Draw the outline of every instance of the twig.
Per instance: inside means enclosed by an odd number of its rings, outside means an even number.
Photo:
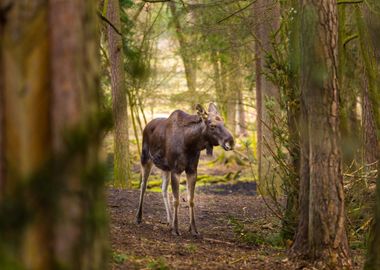
[[[225,241],[211,238],[203,238],[203,240],[216,243],[220,243],[230,245],[235,246],[235,244],[230,242]]]
[[[229,19],[230,18],[243,11],[255,3],[258,0],[255,0],[253,1],[244,7],[238,10],[224,18],[218,21],[217,23],[220,23],[224,21]]]
[[[110,26],[114,29],[115,32],[121,36],[122,36],[122,33],[117,29],[115,25],[111,22],[104,16],[103,15],[102,13],[98,11],[98,13],[97,11],[99,17]]]

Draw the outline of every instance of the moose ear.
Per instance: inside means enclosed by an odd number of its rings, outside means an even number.
[[[197,114],[202,118],[200,119],[206,120],[208,118],[208,114],[207,113],[203,107],[202,105],[198,104],[196,106]]]
[[[214,103],[210,103],[209,105],[208,112],[211,113],[219,115],[219,111],[218,113],[217,107]]]

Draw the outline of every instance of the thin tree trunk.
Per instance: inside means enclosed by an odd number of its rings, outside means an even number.
[[[302,144],[301,149],[300,217],[298,231],[290,254],[307,258],[316,263],[320,268],[337,269],[352,268],[345,226],[343,179],[341,167],[341,156],[339,144],[339,98],[337,75],[337,5],[335,0],[316,1],[312,0],[301,0],[301,12],[302,16],[301,31],[301,94],[302,98],[301,109],[305,116],[301,129],[308,131],[301,133]],[[315,76],[315,74],[323,74],[323,76]]]
[[[286,207],[282,227],[282,234],[284,239],[292,240],[294,238],[298,222],[299,206],[299,191],[301,162],[300,143],[300,118],[301,114],[300,110],[299,77],[300,72],[298,55],[300,55],[299,41],[300,33],[300,26],[299,5],[298,0],[291,0],[288,6],[294,11],[291,19],[289,23],[290,34],[289,35],[289,52],[288,59],[290,66],[289,84],[286,95],[288,100],[286,105],[287,113],[287,125],[289,133],[288,142],[289,140],[289,152],[291,159],[291,171],[289,177],[288,183],[285,183]]]
[[[179,16],[175,2],[170,1],[168,3],[170,10],[172,14],[172,18],[174,23],[176,34],[179,44],[180,50],[180,54],[184,65],[185,73],[188,89],[191,95],[190,105],[193,106],[192,103],[196,102],[196,95],[195,95],[197,87],[197,59],[196,55],[192,55],[191,49],[191,45],[185,36],[184,31],[179,19]]]
[[[108,26],[109,53],[111,65],[111,79],[112,101],[112,106],[114,122],[114,185],[120,187],[131,187],[130,170],[129,135],[128,128],[128,116],[127,93],[125,82],[125,76],[124,69],[122,37],[110,26]],[[117,29],[121,29],[120,12],[119,0],[108,0],[107,17]]]
[[[222,104],[223,100],[222,86],[221,79],[219,63],[217,52],[215,49],[212,49],[211,52],[211,60],[213,68],[213,76],[214,84],[216,95],[216,100],[219,106],[219,108],[222,112],[223,111],[221,107],[220,108],[220,104]]]
[[[256,151],[257,155],[258,171],[258,180],[260,184],[262,181],[262,159],[263,153],[262,155],[263,141],[263,134],[262,130],[263,126],[262,122],[263,108],[262,82],[262,68],[263,64],[262,53],[260,43],[262,36],[260,24],[258,19],[256,19],[255,29],[254,31],[256,36],[255,45],[255,70],[256,92],[255,90],[256,98],[256,118],[257,140],[257,147]],[[254,17],[259,18],[260,11],[259,8],[259,2],[256,2],[254,6]]]
[[[274,162],[272,158],[270,148],[274,148],[273,135],[270,129],[271,121],[264,101],[273,99],[278,101],[279,97],[279,89],[263,75],[266,71],[265,55],[272,51],[270,38],[272,33],[278,29],[279,21],[279,4],[274,1],[259,0],[254,4],[254,9],[256,20],[256,27],[255,31],[256,37],[256,89],[257,131],[258,135],[257,144],[258,166],[258,173],[260,192],[265,195],[272,187],[276,188],[275,192],[280,192],[281,180],[275,175],[273,170]],[[275,101],[274,110],[279,110],[278,106]],[[263,146],[266,141],[267,146]]]
[[[239,127],[239,133],[243,135],[246,131],[245,130],[245,117],[243,103],[242,98],[243,100],[242,93],[243,89],[241,64],[240,63],[241,59],[241,55],[239,51],[238,45],[236,41],[237,38],[236,33],[231,33],[232,40],[230,40],[231,48],[231,65],[230,72],[231,88],[229,92],[231,96],[230,101],[233,102],[235,114],[233,119],[234,119],[233,123],[234,127],[233,132],[234,130],[236,134],[236,128]],[[236,118],[236,113],[238,114]]]
[[[246,119],[245,115],[244,100],[243,93],[242,89],[237,89],[238,95],[238,117],[239,121],[238,122],[239,130],[239,134],[243,136],[247,136],[248,135],[247,132]]]

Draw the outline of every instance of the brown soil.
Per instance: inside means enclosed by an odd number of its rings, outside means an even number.
[[[276,248],[268,244],[250,245],[238,239],[231,225],[231,218],[244,222],[251,221],[257,221],[258,231],[272,230],[274,225],[267,220],[274,220],[262,200],[258,196],[207,194],[196,192],[196,215],[198,228],[202,237],[194,238],[188,231],[188,211],[185,192],[181,194],[180,215],[180,226],[181,236],[172,236],[168,225],[164,223],[166,219],[164,205],[160,193],[147,192],[145,198],[143,220],[142,225],[135,225],[134,217],[138,202],[139,191],[135,190],[130,191],[111,189],[108,192],[108,204],[111,222],[111,240],[112,252],[111,269],[269,269],[314,269],[308,267],[304,268],[306,264],[296,266],[286,258],[284,248]]]
[[[196,194],[196,210],[197,224],[202,237],[197,239],[191,236],[187,229],[187,205],[185,201],[185,194],[181,194],[180,217],[180,224],[181,236],[172,236],[168,225],[164,224],[165,212],[161,194],[149,192],[146,194],[143,223],[137,226],[134,222],[134,216],[138,201],[138,191],[121,191],[113,189],[109,191],[108,202],[111,218],[111,242],[113,253],[112,269],[244,269],[293,269],[285,258],[284,253],[266,248],[248,246],[238,241],[228,221],[230,217],[242,220],[248,218],[264,218],[268,213],[261,200],[257,197],[229,195],[230,196]]]

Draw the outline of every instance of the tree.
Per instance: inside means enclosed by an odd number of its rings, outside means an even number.
[[[316,1],[312,0],[300,0],[301,14],[301,62],[300,66],[301,74],[301,110],[303,114],[301,122],[301,151],[300,210],[299,223],[294,244],[291,249],[291,255],[305,257],[318,264],[320,268],[336,269],[351,268],[351,263],[345,225],[343,178],[341,167],[341,155],[339,147],[339,108],[337,72],[337,5],[335,0]]]
[[[379,102],[380,90],[379,74],[379,68],[378,57],[380,49],[380,41],[376,34],[380,29],[380,25],[378,22],[378,16],[380,9],[379,5],[376,10],[371,10],[365,9],[366,13],[364,19],[360,5],[355,8],[355,12],[359,36],[360,48],[364,64],[365,78],[366,83],[363,92],[363,102],[366,109],[363,116],[365,122],[363,123],[368,130],[365,131],[365,154],[366,162],[370,162],[377,161],[377,164],[371,168],[377,169],[376,190],[376,205],[374,213],[374,222],[370,232],[368,251],[364,269],[369,270],[374,270],[380,268],[380,178],[380,168],[379,155],[380,145],[379,141],[380,135],[380,117]]]
[[[114,125],[114,182],[117,187],[131,186],[130,173],[129,135],[128,130],[128,118],[127,91],[125,81],[123,47],[122,38],[120,32],[121,27],[120,14],[120,6],[118,0],[108,0],[107,13],[108,20],[113,24],[108,26],[108,42],[110,62],[111,78],[112,106]],[[119,32],[115,32],[117,28]]]
[[[0,95],[2,99],[0,131],[2,139],[1,155],[2,159],[0,213],[0,264],[3,269],[55,269],[59,267],[67,269],[102,269],[106,268],[105,255],[106,220],[103,187],[104,179],[98,158],[98,148],[101,140],[105,119],[99,110],[98,31],[96,24],[95,2],[91,0],[80,1],[68,0],[63,2],[58,0],[40,1],[38,5],[32,5],[27,1],[14,1],[5,9],[0,22],[0,58],[3,60],[0,65],[1,75]]]
[[[254,6],[254,13],[256,18],[255,33],[256,38],[255,42],[256,66],[256,85],[257,139],[258,179],[259,177],[260,192],[267,195],[269,187],[274,186],[278,192],[281,184],[273,172],[271,154],[269,148],[273,148],[273,140],[270,128],[270,120],[268,114],[266,103],[279,98],[279,90],[271,81],[267,79],[266,74],[268,71],[266,67],[266,58],[272,53],[271,42],[272,34],[278,27],[280,14],[279,13],[279,4],[275,1],[271,1],[257,0]],[[278,110],[277,105],[272,109]]]
[[[197,84],[197,57],[193,53],[191,48],[195,45],[190,43],[192,41],[186,35],[180,21],[180,15],[177,9],[175,2],[169,1],[168,4],[172,15],[172,19],[174,24],[176,36],[179,43],[179,49],[181,58],[183,62],[188,89],[192,99],[195,98],[195,95],[197,87],[196,82]],[[192,103],[197,100],[191,100],[190,102]],[[192,106],[194,104],[189,104]],[[189,14],[193,16],[193,14]]]

